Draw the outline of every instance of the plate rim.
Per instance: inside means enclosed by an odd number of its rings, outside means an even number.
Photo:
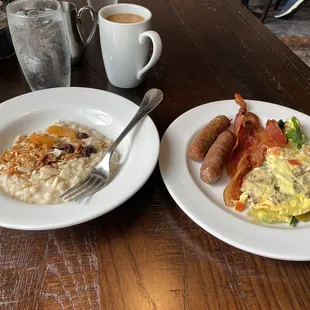
[[[151,130],[148,134],[152,137],[154,160],[151,158],[148,164],[148,171],[145,170],[143,177],[137,184],[134,189],[129,192],[116,202],[111,204],[108,208],[100,208],[101,210],[88,216],[83,216],[77,220],[71,221],[70,220],[64,223],[53,223],[42,225],[27,224],[17,225],[13,223],[5,222],[0,218],[0,226],[6,228],[20,230],[40,231],[43,230],[57,229],[74,226],[91,220],[101,216],[120,206],[138,192],[145,184],[152,174],[157,164],[160,148],[160,140],[157,128],[151,117],[148,114],[137,126],[150,126]],[[46,89],[22,94],[4,101],[0,105],[0,114],[3,109],[7,109],[12,101],[19,100],[23,100],[24,97],[30,97],[34,94],[45,92],[45,93],[62,92],[66,95],[72,91],[93,92],[101,93],[103,97],[107,95],[111,97],[115,97],[122,101],[126,105],[130,106],[130,109],[137,110],[139,106],[130,100],[117,94],[103,90],[94,88],[82,87],[60,87],[56,88]],[[24,203],[12,198],[9,198],[12,203]],[[62,206],[62,204],[58,204],[54,205],[47,205],[53,208],[57,208]],[[6,116],[11,122],[15,117]],[[36,110],[40,110],[39,103]],[[46,106],[42,105],[42,109],[47,108]],[[91,203],[86,206],[91,206]]]
[[[161,147],[159,157],[159,168],[162,179],[170,195],[183,212],[200,227],[215,237],[232,246],[250,253],[265,257],[276,259],[294,261],[310,261],[310,249],[307,254],[299,255],[284,253],[280,253],[276,251],[272,252],[238,243],[238,240],[234,240],[234,238],[228,237],[222,232],[217,230],[203,219],[203,220],[197,218],[197,213],[187,205],[188,201],[182,195],[178,194],[170,180],[165,171],[164,165],[165,157],[164,159],[165,153],[164,146],[172,129],[177,126],[178,122],[182,119],[195,112],[205,108],[209,105],[224,104],[234,103],[236,105],[233,99],[214,101],[199,105],[183,113],[172,122],[166,130],[161,140]],[[253,224],[242,220],[246,224],[259,229],[252,229],[258,231],[264,229],[268,229],[268,231],[272,237],[278,237],[280,231],[285,235],[289,231],[291,235],[297,236],[306,229],[310,230],[310,227],[306,227],[302,229],[280,229]],[[294,109],[265,101],[245,99],[246,102],[250,105],[259,104],[270,105],[278,109],[283,109],[288,112],[300,114],[310,119],[310,116],[304,113]],[[211,204],[229,216],[232,216],[226,212],[209,199],[206,195],[201,193],[205,198],[206,204],[210,205]],[[184,169],[188,170],[185,159],[184,165]],[[178,154],[184,150],[177,149]],[[195,185],[199,192],[200,190],[197,185]],[[257,116],[261,119],[260,115]],[[237,218],[234,215],[233,218]]]

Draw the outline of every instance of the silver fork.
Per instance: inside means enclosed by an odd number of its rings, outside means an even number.
[[[111,172],[110,163],[112,155],[116,148],[123,139],[139,121],[143,119],[147,115],[162,101],[163,97],[163,92],[158,89],[149,89],[146,93],[142,101],[138,110],[130,122],[116,139],[107,151],[102,160],[94,169],[89,176],[82,181],[78,183],[71,188],[59,197],[70,201],[75,200],[83,199],[89,196],[93,195],[107,185],[109,181],[111,176]]]

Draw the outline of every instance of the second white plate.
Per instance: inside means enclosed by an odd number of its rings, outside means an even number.
[[[186,214],[201,227],[216,237],[240,249],[256,254],[268,257],[289,260],[310,260],[310,241],[307,237],[310,233],[310,223],[298,223],[297,227],[293,228],[286,224],[260,225],[252,223],[247,219],[246,214],[237,212],[225,206],[223,200],[223,191],[229,180],[226,172],[216,184],[207,185],[201,181],[199,176],[200,164],[193,162],[187,158],[187,148],[194,135],[214,117],[222,114],[233,120],[239,108],[233,100],[225,100],[201,105],[183,114],[171,124],[162,138],[159,162],[161,174],[165,184],[172,197]],[[249,111],[253,112],[258,115],[263,125],[270,118],[287,120],[295,115],[300,120],[306,136],[310,137],[310,117],[297,111],[277,105],[264,102],[247,100]]]

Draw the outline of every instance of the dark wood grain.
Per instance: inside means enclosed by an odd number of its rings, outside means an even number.
[[[234,248],[218,240],[193,223],[178,207],[166,191],[157,167],[149,180],[139,192],[117,209],[97,219],[71,228],[42,232],[28,232],[0,229],[0,309],[204,309],[309,309],[310,267],[308,262],[286,262],[259,257]],[[160,87],[165,93],[165,100],[152,114],[161,136],[172,121],[184,112],[198,105],[211,101],[231,98],[236,91],[248,98],[278,103],[310,114],[310,69],[236,0],[138,0],[133,2],[147,6],[153,13],[153,28],[160,33],[163,41],[163,53],[158,63],[149,73],[144,83],[136,89],[124,90],[112,86],[106,79],[100,51],[98,32],[89,47],[82,63],[72,69],[72,85],[104,89],[121,95],[137,103],[149,87]],[[0,102],[30,91],[20,70],[17,60],[13,58],[0,62]]]

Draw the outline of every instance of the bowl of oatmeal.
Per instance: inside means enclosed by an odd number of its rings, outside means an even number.
[[[18,136],[13,146],[4,150],[0,158],[0,188],[3,192],[16,199],[30,203],[39,204],[57,204],[66,202],[59,197],[71,187],[83,180],[88,176],[94,167],[102,160],[105,153],[112,144],[112,140],[95,130],[77,123],[68,121],[67,122],[59,121],[44,129],[29,135],[25,134]],[[117,167],[118,159],[118,153],[114,151],[111,164],[115,171]]]
[[[49,89],[30,93],[14,98],[0,104],[1,121],[0,126],[0,226],[17,229],[32,230],[54,229],[79,224],[107,213],[125,202],[141,188],[153,171],[157,163],[159,150],[159,138],[157,130],[149,115],[135,127],[118,146],[113,158],[114,176],[107,186],[91,197],[79,202],[65,202],[58,197],[73,185],[84,179],[103,157],[110,144],[126,126],[138,109],[136,104],[120,96],[104,91],[87,88],[70,87]]]

